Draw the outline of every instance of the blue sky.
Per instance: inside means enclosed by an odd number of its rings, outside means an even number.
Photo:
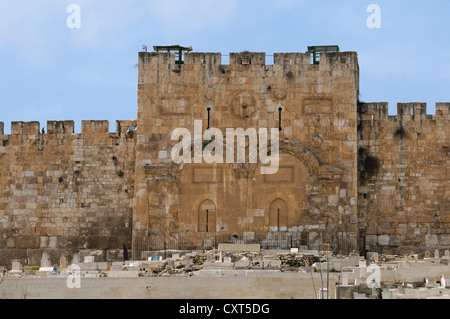
[[[75,120],[75,132],[81,132],[81,120],[109,120],[111,131],[115,131],[115,121],[137,118],[137,56],[144,43],[150,49],[155,45],[180,44],[201,52],[220,52],[224,55],[245,50],[264,52],[270,56],[275,52],[305,52],[308,45],[337,44],[342,51],[357,51],[360,65],[360,99],[366,102],[389,102],[389,114],[396,115],[396,102],[427,102],[427,114],[435,114],[435,102],[450,102],[450,0],[410,0],[383,1],[379,0],[300,1],[236,0],[217,1],[197,0],[184,1],[103,0],[2,0],[0,7],[0,121],[5,122],[5,133],[10,134],[10,121],[39,121],[44,128],[48,120]],[[366,8],[371,4],[377,4],[381,10],[381,28],[368,28],[366,21],[370,14]],[[69,28],[65,22],[71,13],[65,10],[71,3],[80,7],[81,28]],[[272,65],[272,57],[268,56],[266,63]]]

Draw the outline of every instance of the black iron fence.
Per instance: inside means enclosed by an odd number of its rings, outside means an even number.
[[[157,252],[161,253],[169,251],[181,251],[185,250],[196,251],[201,251],[215,249],[222,243],[247,244],[259,244],[261,249],[266,250],[288,250],[292,248],[313,249],[322,250],[324,249],[342,253],[349,253],[356,249],[356,234],[349,233],[327,234],[321,235],[320,239],[311,243],[307,233],[272,232],[260,233],[250,232],[240,236],[233,234],[216,234],[208,237],[198,238],[157,238],[134,240],[132,248],[132,258],[136,260],[146,259],[151,255]]]

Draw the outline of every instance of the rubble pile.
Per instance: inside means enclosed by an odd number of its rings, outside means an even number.
[[[368,252],[364,257],[355,252],[345,255],[324,251],[300,250],[295,249],[280,251],[251,251],[239,249],[224,250],[214,249],[203,251],[186,251],[172,252],[167,259],[159,255],[148,257],[148,260],[95,262],[93,256],[85,256],[84,262],[68,265],[67,260],[61,259],[59,265],[23,266],[19,260],[13,261],[11,269],[0,267],[0,280],[9,277],[66,277],[76,272],[82,277],[164,277],[187,276],[245,276],[255,271],[298,272],[300,277],[306,275],[312,279],[315,273],[322,284],[325,272],[336,279],[336,296],[341,299],[376,298],[389,298],[393,299],[410,298],[450,298],[450,254],[447,249],[441,257],[437,249],[433,257],[427,251],[422,259],[415,253],[400,256]]]

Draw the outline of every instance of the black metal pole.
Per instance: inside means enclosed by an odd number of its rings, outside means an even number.
[[[207,129],[211,128],[210,127],[210,112],[211,108],[209,107],[207,108],[208,114],[208,124]]]

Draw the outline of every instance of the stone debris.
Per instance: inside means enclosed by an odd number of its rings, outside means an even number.
[[[407,255],[390,255],[374,252],[368,252],[365,258],[357,253],[344,254],[334,254],[326,250],[314,251],[297,249],[274,251],[223,251],[216,249],[203,251],[173,253],[169,258],[148,258],[148,260],[117,262],[113,261],[103,262],[94,262],[93,259],[87,258],[77,264],[81,277],[93,278],[100,277],[165,277],[188,276],[241,276],[253,271],[267,271],[313,273],[332,276],[337,279],[336,292],[335,296],[339,299],[378,299],[439,298],[450,299],[450,268],[448,264],[450,260],[448,250],[440,258],[438,253],[434,253],[432,258],[428,252],[422,260],[413,252]],[[24,266],[17,259],[12,262],[11,269],[0,267],[2,279],[8,277],[43,277],[54,278],[67,277],[72,273],[67,270],[73,265],[67,265],[67,260],[61,258],[60,265],[35,267]]]

